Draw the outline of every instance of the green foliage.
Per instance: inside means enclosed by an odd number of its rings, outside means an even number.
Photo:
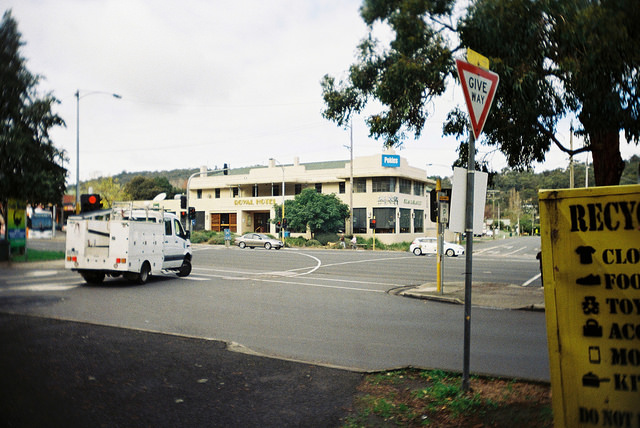
[[[284,242],[285,242],[286,246],[291,247],[302,247],[306,246],[307,240],[303,237],[288,237],[290,238],[286,238]]]
[[[174,188],[169,182],[166,177],[161,177],[149,178],[141,176],[136,176],[125,185],[125,192],[130,196],[132,200],[151,200],[160,193],[166,193],[169,200],[180,190]]]
[[[640,98],[638,92],[640,57],[640,11],[635,0],[604,2],[573,0],[564,1],[490,0],[471,2],[456,26],[452,26],[454,0],[423,2],[411,0],[364,0],[361,12],[363,20],[369,25],[370,33],[358,46],[357,60],[349,69],[348,79],[339,82],[327,74],[321,83],[326,108],[322,115],[340,126],[346,126],[353,114],[362,113],[370,100],[380,102],[382,111],[366,118],[371,136],[383,140],[386,146],[401,146],[409,133],[418,138],[431,111],[432,99],[443,94],[449,77],[458,78],[454,66],[454,53],[463,46],[472,48],[489,57],[492,70],[500,75],[495,101],[484,128],[485,137],[479,142],[494,146],[504,154],[511,168],[526,169],[534,162],[542,162],[552,143],[565,152],[571,151],[556,137],[559,120],[572,115],[580,122],[575,134],[584,136],[588,146],[574,150],[574,154],[584,151],[592,151],[596,184],[618,184],[623,167],[619,147],[619,131],[624,130],[626,140],[637,144],[640,138]],[[459,150],[459,165],[466,165],[468,115],[457,108],[450,113],[443,127],[444,134],[464,138]],[[384,46],[373,36],[377,22],[387,26],[394,36],[388,46]],[[453,45],[460,38],[462,46]]]
[[[106,178],[102,178],[91,180],[81,184],[81,193],[89,193],[88,189],[92,188],[94,193],[100,194],[102,199],[103,208],[108,208],[112,207],[114,202],[132,200],[132,199],[126,192],[124,188],[120,183],[118,179],[111,177]]]
[[[349,207],[338,199],[334,193],[329,195],[318,193],[315,189],[309,188],[305,189],[292,200],[285,201],[285,211],[289,230],[303,232],[309,227],[313,234],[328,232],[335,232],[344,226],[344,221],[349,215]]]
[[[224,235],[225,234],[212,231],[202,230],[198,230],[200,231],[192,231],[190,239],[193,244],[198,243],[208,242],[214,237],[219,234],[223,234],[222,235],[224,239]]]
[[[26,67],[26,61],[20,54],[20,48],[23,44],[15,22],[9,11],[4,13],[0,28],[0,202],[13,198],[34,203],[59,203],[65,190],[66,169],[62,167],[65,153],[55,147],[50,137],[50,130],[57,126],[64,126],[64,121],[51,110],[59,101],[50,94],[40,96],[36,90],[41,76],[33,75]]]
[[[26,253],[18,254],[12,254],[11,258],[12,262],[32,262],[45,261],[60,260],[64,259],[65,255],[65,251],[51,251],[37,250],[29,249]]]
[[[338,234],[329,232],[324,232],[322,233],[318,233],[313,237],[323,245],[327,245],[330,241],[334,243],[339,241],[339,237]]]
[[[314,239],[313,239],[306,241],[304,245],[306,247],[321,247],[322,245],[320,242]]]

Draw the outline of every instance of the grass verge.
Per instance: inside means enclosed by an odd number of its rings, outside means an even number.
[[[64,259],[65,251],[46,251],[29,249],[26,254],[11,254],[11,261],[20,263],[23,262],[38,262],[45,261],[60,260]]]
[[[471,391],[466,393],[461,390],[462,375],[436,370],[424,370],[404,369],[367,375],[358,389],[359,393],[348,416],[342,426],[346,428],[361,427],[389,427],[394,426],[417,427],[552,427],[553,423],[549,385],[508,379],[481,377],[473,377],[470,381]]]

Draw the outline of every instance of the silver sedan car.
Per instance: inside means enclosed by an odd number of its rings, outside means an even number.
[[[239,237],[235,238],[235,243],[242,249],[246,247],[252,248],[259,247],[263,247],[268,250],[272,248],[278,250],[284,246],[283,242],[277,239],[271,238],[265,234],[257,233],[247,233]]]

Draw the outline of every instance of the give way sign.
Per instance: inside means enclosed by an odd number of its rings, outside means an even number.
[[[493,100],[499,79],[499,75],[490,71],[476,66],[464,61],[456,60],[456,67],[462,86],[466,103],[470,117],[475,138],[478,139],[484,125]]]

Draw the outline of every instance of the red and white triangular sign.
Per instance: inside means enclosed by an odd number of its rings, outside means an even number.
[[[457,71],[461,82],[475,138],[478,139],[484,125],[495,94],[499,79],[499,75],[490,71],[460,60],[456,60]]]

